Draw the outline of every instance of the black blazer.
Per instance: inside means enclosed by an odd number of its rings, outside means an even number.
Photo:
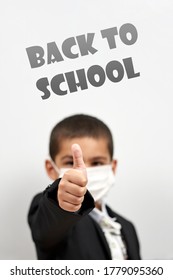
[[[100,227],[88,214],[94,207],[94,201],[88,190],[81,208],[77,213],[68,212],[60,208],[56,199],[56,195],[59,181],[58,179],[42,193],[39,194],[34,197],[31,204],[28,215],[28,221],[31,231],[33,240],[35,244],[38,259],[43,259],[76,260],[111,260],[111,255],[110,250],[104,235]],[[136,232],[133,224],[114,212],[107,206],[108,212],[111,217],[116,217],[118,222],[122,225],[122,235],[127,248],[128,259],[133,259],[137,260],[140,259],[139,244]]]

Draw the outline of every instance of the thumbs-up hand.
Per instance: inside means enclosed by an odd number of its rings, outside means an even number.
[[[70,169],[66,172],[64,174],[59,184],[57,195],[58,203],[59,201],[59,206],[63,209],[67,211],[74,212],[80,209],[81,206],[84,199],[84,196],[86,192],[87,176],[85,164],[83,160],[82,150],[78,144],[73,144],[71,148],[72,149],[73,161],[73,168]]]

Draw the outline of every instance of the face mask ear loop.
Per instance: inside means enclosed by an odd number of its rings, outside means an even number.
[[[60,170],[52,159],[51,158],[49,159],[56,172],[59,174],[60,172]]]

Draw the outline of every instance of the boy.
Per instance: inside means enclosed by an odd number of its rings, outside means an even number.
[[[109,190],[114,184],[117,161],[113,159],[113,141],[111,133],[108,127],[100,120],[94,117],[82,114],[67,117],[54,127],[51,133],[49,146],[50,160],[46,160],[45,165],[47,173],[54,182],[42,193],[35,196],[31,204],[28,216],[28,220],[31,230],[33,239],[35,243],[38,259],[52,259],[71,260],[82,259],[86,260],[133,259],[140,259],[139,244],[134,226],[128,221],[110,209],[104,202],[104,198]]]

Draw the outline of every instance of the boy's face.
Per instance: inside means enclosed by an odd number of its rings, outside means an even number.
[[[109,154],[107,142],[105,138],[100,138],[96,139],[91,137],[79,137],[81,138],[64,139],[61,144],[61,148],[59,153],[56,155],[55,159],[55,163],[58,168],[72,168],[73,166],[73,159],[71,149],[72,144],[76,143],[80,145],[81,149],[82,149],[83,157],[86,167],[91,167],[104,165],[111,164],[113,172],[115,173],[117,164],[116,160],[111,160],[110,154]],[[50,178],[54,180],[58,178],[59,175],[52,165],[51,161],[46,160],[46,169],[48,174]]]

